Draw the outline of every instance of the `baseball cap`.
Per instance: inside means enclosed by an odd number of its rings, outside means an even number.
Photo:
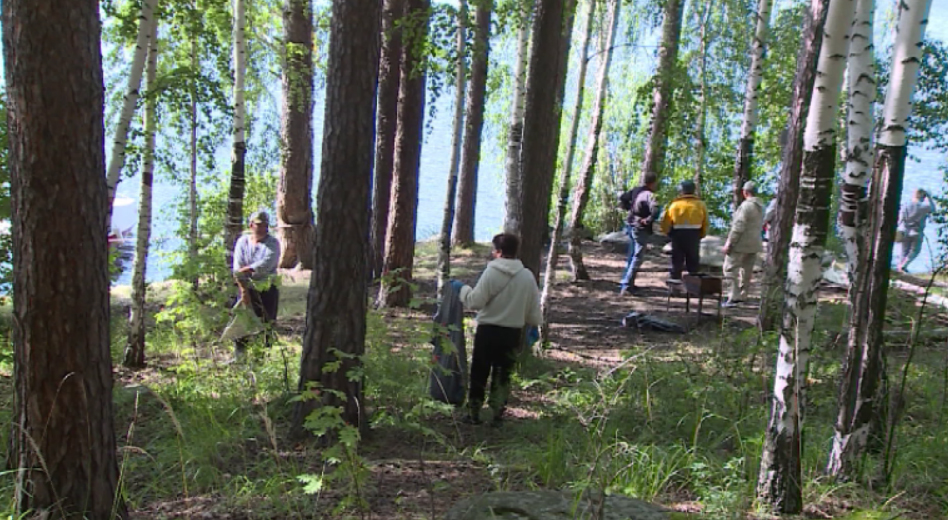
[[[269,225],[269,216],[267,212],[263,211],[258,211],[253,214],[250,219],[250,223],[255,224],[260,224]]]

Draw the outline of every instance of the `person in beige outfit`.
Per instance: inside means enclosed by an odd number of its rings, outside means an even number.
[[[763,226],[764,210],[763,204],[756,196],[757,189],[755,183],[749,181],[744,184],[743,189],[744,200],[736,211],[727,240],[723,249],[726,256],[723,270],[725,279],[729,284],[729,295],[724,307],[732,307],[746,299],[757,255],[763,250],[762,237],[761,231]]]

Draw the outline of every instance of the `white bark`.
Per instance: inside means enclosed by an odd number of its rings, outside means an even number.
[[[233,99],[234,118],[233,123],[233,143],[245,143],[245,116],[244,93],[244,81],[246,66],[246,51],[244,30],[245,22],[244,0],[234,0],[233,51],[234,74]]]
[[[157,0],[143,0],[139,20],[139,26],[136,44],[123,103],[115,133],[106,176],[109,210],[110,214],[121,172],[125,162],[128,130],[139,98],[142,76],[144,70],[146,54],[156,23],[154,10]]]
[[[741,139],[753,139],[758,122],[758,95],[763,76],[763,64],[768,35],[772,4],[772,0],[760,0],[758,4],[757,23],[751,49],[751,64],[745,91],[743,118],[741,133]]]
[[[233,138],[232,167],[225,227],[225,261],[228,266],[232,264],[234,247],[243,226],[243,201],[245,190],[245,157],[246,151],[245,130],[244,80],[246,65],[245,25],[245,11],[244,0],[233,0],[233,53],[234,73],[233,96]]]
[[[442,294],[443,287],[450,275],[450,258],[451,230],[454,216],[457,187],[462,144],[467,77],[465,56],[466,46],[466,36],[467,0],[460,0],[458,14],[457,41],[456,87],[454,113],[452,150],[450,160],[447,191],[440,237],[440,245],[438,259],[438,269],[437,292],[439,300]]]
[[[879,137],[879,143],[888,146],[906,146],[906,129],[911,108],[911,99],[917,82],[918,72],[922,55],[922,43],[932,0],[904,0],[899,3],[900,10],[892,61],[892,70],[884,102],[882,127]]]
[[[530,21],[532,10],[532,1],[523,1],[522,6],[520,25],[518,32],[518,41],[516,62],[507,149],[505,164],[506,188],[504,229],[507,233],[520,234],[522,223],[522,182],[520,164],[520,155],[523,133],[523,126],[526,90],[526,76],[529,53],[529,43]]]
[[[147,64],[146,81],[148,98],[144,108],[145,147],[142,168],[137,234],[136,253],[133,266],[133,275],[131,291],[131,305],[129,321],[128,344],[125,357],[125,364],[131,366],[142,366],[144,361],[145,323],[145,305],[147,296],[146,271],[151,232],[152,216],[152,190],[154,171],[156,120],[156,99],[152,90],[156,85],[158,45],[157,38],[157,24],[152,24],[152,36],[147,56]]]
[[[856,0],[830,0],[817,67],[817,75],[813,91],[804,137],[804,152],[813,152],[835,143],[839,95],[841,91],[846,67],[846,61],[849,51],[849,33],[855,13]]]

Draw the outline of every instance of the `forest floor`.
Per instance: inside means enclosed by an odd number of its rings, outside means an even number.
[[[257,347],[248,365],[229,365],[230,348],[181,331],[212,327],[204,314],[179,313],[152,326],[148,369],[137,371],[116,367],[115,409],[123,482],[133,518],[440,518],[458,500],[484,492],[541,489],[602,490],[653,501],[676,511],[701,514],[701,518],[770,518],[754,512],[753,499],[760,448],[768,414],[776,336],[760,334],[754,325],[757,299],[717,315],[716,300],[705,301],[705,316],[684,312],[684,299],[675,297],[666,311],[667,258],[653,248],[638,280],[644,291],[634,297],[619,297],[618,287],[626,257],[589,242],[584,247],[586,265],[594,280],[570,283],[568,257],[561,260],[551,298],[551,341],[541,357],[526,357],[516,377],[507,417],[501,428],[460,424],[461,413],[426,397],[435,278],[435,245],[419,243],[415,267],[417,308],[369,313],[366,359],[366,405],[371,424],[356,453],[340,444],[326,450],[288,436],[305,313],[308,272],[290,271],[284,274],[277,346],[269,351]],[[845,339],[845,291],[828,287],[822,291],[811,364],[805,470],[806,518],[937,518],[948,512],[948,427],[942,419],[948,378],[943,345],[927,343],[916,349],[891,344],[889,375],[897,385],[906,360],[915,356],[901,411],[903,419],[888,485],[879,483],[879,456],[868,458],[859,483],[835,484],[822,477],[835,411],[835,390]],[[489,259],[486,245],[457,253],[452,264],[453,276],[473,285]],[[686,333],[642,331],[621,326],[621,318],[635,309],[685,326]],[[914,298],[896,294],[889,316],[891,328],[905,329],[918,311]],[[114,351],[120,361],[124,322],[113,323]],[[926,327],[943,327],[944,309],[925,318]],[[472,314],[467,321],[468,355],[473,334]],[[9,377],[1,377],[5,396],[13,392]],[[165,299],[171,289],[157,291]]]

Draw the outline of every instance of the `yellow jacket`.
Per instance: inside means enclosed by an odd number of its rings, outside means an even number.
[[[706,236],[708,229],[708,213],[704,202],[695,195],[682,195],[673,200],[666,210],[661,221],[661,229],[663,233],[667,235],[672,229],[699,229],[702,239]]]

